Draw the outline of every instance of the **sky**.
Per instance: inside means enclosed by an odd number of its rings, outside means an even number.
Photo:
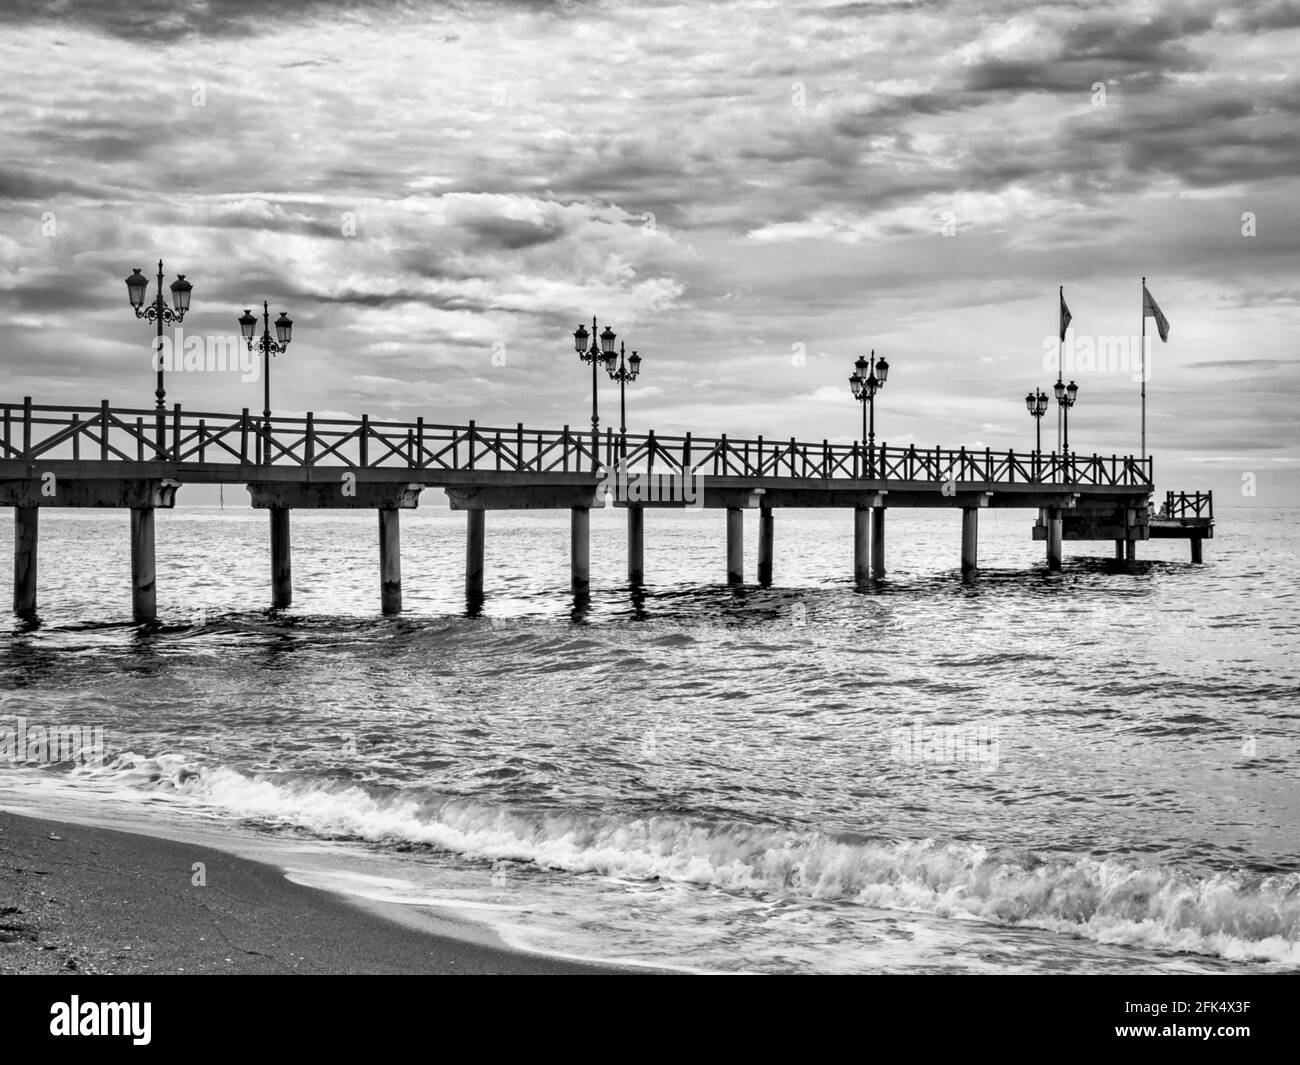
[[[641,377],[628,387],[628,431],[854,441],[862,414],[847,385],[855,358],[873,349],[892,365],[875,407],[877,438],[887,444],[1032,450],[1035,432],[1023,396],[1055,381],[1059,285],[1073,314],[1071,449],[1112,455],[1139,451],[1141,276],[1172,325],[1167,342],[1151,341],[1146,418],[1159,491],[1214,489],[1217,505],[1300,505],[1299,373],[1294,355],[1299,315],[1300,3],[1103,2],[623,3],[432,3],[331,0],[6,0],[0,10],[0,297],[5,401],[153,407],[152,327],[132,315],[123,281],[133,267],[185,274],[195,287],[185,337],[230,336],[246,306],[292,316],[295,340],[271,365],[274,410],[493,426],[589,427],[592,377],[573,350],[573,329],[595,316],[643,359]],[[261,410],[262,384],[236,372],[171,372],[166,401],[205,411]],[[601,426],[617,425],[618,389],[601,374]],[[1083,357],[1096,346],[1116,354],[1098,367]]]

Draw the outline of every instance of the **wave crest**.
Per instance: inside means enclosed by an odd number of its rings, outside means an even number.
[[[1300,874],[1255,875],[1237,872],[1200,876],[1179,870],[1084,857],[1044,859],[1032,853],[926,840],[853,839],[737,822],[710,822],[666,815],[637,817],[622,813],[505,806],[424,791],[383,788],[306,776],[244,773],[229,767],[200,770],[175,756],[147,759],[128,754],[93,772],[144,788],[172,790],[227,815],[306,830],[323,837],[423,845],[471,859],[528,863],[540,868],[628,879],[662,879],[777,897],[835,900],[887,909],[1042,928],[1108,943],[1300,966]]]

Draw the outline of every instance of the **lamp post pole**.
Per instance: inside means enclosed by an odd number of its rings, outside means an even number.
[[[1068,412],[1075,404],[1079,387],[1073,380],[1067,386],[1059,380],[1054,387],[1055,394],[1062,416],[1063,444],[1063,455],[1068,483],[1070,471],[1070,455],[1068,437]]]
[[[855,373],[848,379],[854,397],[863,404],[863,437],[868,457],[868,477],[874,479],[876,470],[874,454],[874,397],[877,391],[885,385],[890,367],[883,355],[878,361],[872,348],[870,359],[859,357],[855,363]]]
[[[276,336],[274,340],[271,335],[268,302],[264,300],[263,327],[261,336],[256,339],[257,350],[262,354],[263,360],[264,392],[264,418],[269,420],[271,415],[270,392],[270,360],[272,356],[284,353],[292,338],[292,320],[283,311],[275,323]],[[241,332],[245,340],[249,351],[253,351],[256,320],[250,309],[246,309],[239,321]]]
[[[604,359],[608,376],[619,384],[620,392],[620,460],[626,460],[626,382],[635,381],[639,374],[641,358],[635,349],[630,358],[625,358],[625,346],[620,344],[617,369],[612,354]]]
[[[616,335],[609,325],[597,336],[597,320],[593,316],[589,350],[587,346],[588,334],[585,326],[581,325],[574,333],[575,349],[582,361],[590,363],[592,367],[592,450],[593,470],[599,468],[599,450],[598,383],[597,370],[601,360],[611,360],[615,357],[614,342]]]
[[[1071,381],[1068,386],[1058,381],[1055,387],[1055,393],[1058,403],[1062,409],[1063,417],[1063,453],[1069,455],[1068,428],[1068,412],[1075,404],[1079,387],[1075,382]]]
[[[156,409],[161,410],[165,409],[165,394],[163,361],[161,357],[164,319],[167,309],[163,299],[163,262],[159,259],[156,289],[156,300],[153,308],[157,326],[155,351],[157,360]]]
[[[591,361],[592,369],[592,418],[593,462],[597,467],[599,463],[598,454],[599,456],[598,405],[597,399],[598,391],[598,380],[597,369],[599,362],[598,357],[593,357]],[[592,348],[593,356],[597,355],[594,334],[595,319],[593,317],[593,343]]]
[[[1039,470],[1041,459],[1041,422],[1050,403],[1050,397],[1039,389],[1032,393],[1028,393],[1025,399],[1027,410],[1035,420],[1036,430],[1036,445],[1034,455],[1035,477],[1036,481],[1041,475]]]
[[[180,323],[189,307],[192,286],[181,273],[169,287],[172,294],[172,306],[167,306],[163,290],[163,262],[159,259],[156,297],[150,304],[144,305],[149,282],[140,268],[134,268],[131,276],[126,279],[129,300],[137,318],[156,323],[155,359],[156,379],[156,443],[160,458],[165,456],[165,391],[163,345],[163,326]]]
[[[254,350],[254,344],[263,357],[264,405],[262,431],[262,461],[271,463],[271,434],[270,369],[272,356],[284,353],[292,337],[292,320],[283,311],[275,323],[275,338],[272,337],[268,302],[264,301],[262,334],[255,339],[257,319],[248,308],[239,319],[241,333],[250,352]]]

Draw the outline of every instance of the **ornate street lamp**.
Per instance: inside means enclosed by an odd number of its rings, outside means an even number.
[[[160,259],[158,266],[156,298],[146,305],[145,301],[149,280],[143,274],[141,268],[134,268],[132,275],[126,279],[129,300],[137,317],[157,324],[157,346],[156,355],[157,365],[156,410],[161,413],[165,407],[165,395],[163,361],[161,357],[161,345],[164,324],[171,325],[180,323],[189,307],[192,286],[181,273],[169,287],[172,295],[172,307],[167,306],[163,291],[163,264]]]
[[[592,450],[594,467],[599,467],[599,449],[597,373],[598,366],[605,360],[613,356],[615,352],[614,345],[616,335],[608,325],[597,337],[597,321],[594,316],[591,335],[581,324],[574,334],[575,348],[581,360],[592,365]],[[591,343],[590,349],[586,348],[589,335]]]
[[[1050,397],[1037,388],[1034,393],[1027,394],[1025,400],[1028,412],[1035,418],[1036,426],[1036,454],[1041,454],[1041,420],[1050,404]]]
[[[610,378],[620,385],[620,457],[626,459],[626,383],[635,380],[639,374],[641,359],[636,351],[625,361],[625,347],[621,343],[617,357],[611,352],[604,356],[605,367]]]
[[[1036,431],[1036,447],[1034,453],[1035,479],[1039,477],[1039,468],[1041,461],[1041,421],[1050,404],[1050,397],[1039,389],[1032,393],[1028,393],[1025,398],[1026,407],[1031,416],[1035,419]]]
[[[263,355],[264,369],[264,406],[263,417],[269,422],[271,414],[270,399],[270,357],[284,353],[292,337],[292,322],[284,311],[275,322],[276,338],[272,339],[270,331],[269,304],[264,300],[263,327],[262,335],[256,340],[257,350]],[[256,318],[249,308],[238,320],[242,335],[250,352],[254,349]]]
[[[874,445],[874,397],[877,391],[885,385],[890,366],[883,356],[876,362],[873,348],[869,359],[859,357],[855,363],[855,372],[849,379],[853,395],[863,404],[863,437],[867,444],[869,468],[868,477],[875,478]]]
[[[1074,406],[1079,388],[1075,382],[1071,381],[1068,386],[1059,380],[1054,387],[1055,395],[1058,403],[1062,410],[1063,418],[1063,455],[1068,456],[1069,452],[1068,433],[1068,410]]]

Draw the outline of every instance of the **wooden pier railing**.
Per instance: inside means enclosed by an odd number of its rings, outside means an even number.
[[[375,421],[364,415],[359,419],[272,416],[186,411],[178,403],[166,411],[112,408],[106,400],[96,407],[35,405],[28,397],[22,404],[1,404],[0,460],[55,459],[355,468],[408,468],[414,470],[493,470],[525,473],[588,472],[618,464],[629,471],[763,478],[935,481],[1149,487],[1153,484],[1153,459],[1136,457],[957,449],[876,446],[790,440],[713,438],[605,432],[602,436],[565,427],[559,430],[467,425]],[[1178,505],[1200,507],[1202,497],[1182,495]]]
[[[1203,493],[1199,492],[1189,493],[1168,491],[1166,497],[1163,517],[1171,518],[1206,518],[1213,519],[1213,491]]]

